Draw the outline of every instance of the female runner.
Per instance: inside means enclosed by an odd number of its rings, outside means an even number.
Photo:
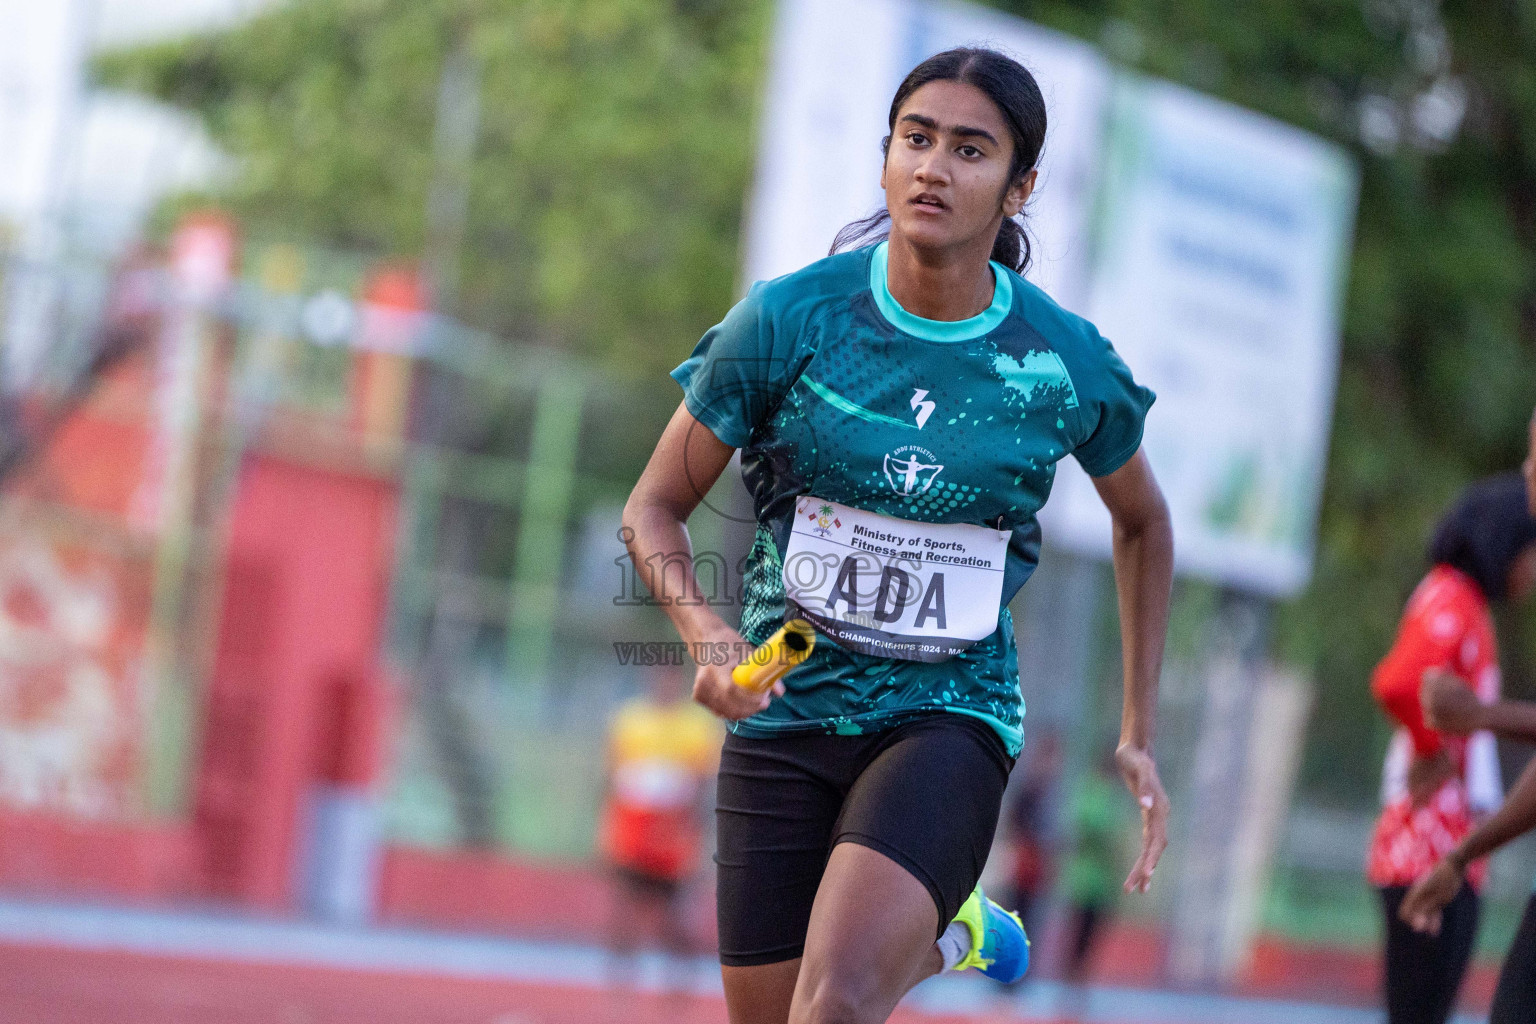
[[[841,1024],[884,1021],[909,987],[948,967],[977,967],[1005,981],[1023,972],[1028,944],[1017,921],[974,890],[991,844],[1008,773],[1022,745],[1020,692],[1009,601],[1034,569],[1041,535],[1035,516],[1048,495],[1056,462],[1072,453],[1090,474],[1112,515],[1126,685],[1118,765],[1142,809],[1142,849],[1124,887],[1145,892],[1166,842],[1167,803],[1152,756],[1153,720],[1171,580],[1172,538],[1167,508],[1139,446],[1151,400],[1098,332],[1020,277],[1029,249],[1015,220],[1032,191],[1047,121],[1039,86],[1020,64],[991,50],[958,49],[927,59],[902,82],[891,106],[882,179],[887,209],[850,229],[865,244],[753,289],[673,373],[685,394],[623,512],[629,550],[639,573],[696,654],[695,698],[731,723],[721,762],[718,799],[718,911],[725,992],[732,1024]],[[759,526],[748,561],[741,634],[728,627],[699,593],[685,521],[739,447]],[[811,656],[766,695],[743,690],[708,652],[760,644],[790,615],[811,619],[820,634]],[[680,584],[665,566],[686,565]]]
[[[1466,889],[1463,883],[1472,864],[1536,827],[1536,762],[1534,758],[1525,768],[1502,807],[1441,858],[1434,868],[1408,891],[1399,908],[1399,920],[1432,938],[1443,932],[1449,909]],[[1429,673],[1424,680],[1421,692],[1424,715],[1431,727],[1450,733],[1466,734],[1484,730],[1528,743],[1536,741],[1536,703],[1512,701],[1479,702],[1456,678],[1443,673]],[[1536,1019],[1536,897],[1531,896],[1502,968],[1490,1013],[1489,1024],[1523,1024]],[[1512,598],[1529,597],[1536,589],[1536,417],[1534,413],[1529,428],[1529,451],[1523,466],[1526,503],[1531,519],[1525,531],[1533,540],[1526,544],[1509,571],[1507,589]]]
[[[1433,936],[1418,933],[1400,917],[1405,893],[1471,833],[1476,815],[1495,811],[1500,801],[1497,755],[1490,733],[1476,732],[1470,741],[1438,731],[1423,717],[1419,694],[1426,678],[1448,677],[1482,704],[1497,701],[1500,689],[1498,654],[1489,602],[1528,597],[1536,540],[1536,522],[1530,515],[1524,481],[1514,473],[1472,484],[1437,528],[1429,551],[1432,567],[1410,597],[1394,646],[1373,673],[1372,693],[1401,727],[1388,754],[1384,802],[1368,855],[1368,880],[1381,894],[1386,926],[1384,982],[1389,1024],[1443,1024],[1451,1014],[1475,939],[1480,906],[1474,887],[1481,884],[1485,866],[1481,861],[1468,866],[1471,881],[1444,910],[1444,926]]]

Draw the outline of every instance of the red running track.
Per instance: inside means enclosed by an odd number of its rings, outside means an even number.
[[[24,1024],[725,1024],[724,1003],[710,996],[673,997],[540,984],[169,957],[142,954],[0,944],[0,1022]],[[892,1024],[990,1024],[988,1017],[937,1017],[897,1012]]]

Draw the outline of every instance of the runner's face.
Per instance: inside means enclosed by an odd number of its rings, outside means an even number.
[[[1035,182],[1033,170],[1020,183],[1007,181],[1015,145],[1000,110],[985,93],[971,85],[950,81],[927,83],[913,93],[899,111],[881,179],[892,221],[892,232],[921,249],[950,249],[984,241],[989,252],[1002,218],[1018,214]]]

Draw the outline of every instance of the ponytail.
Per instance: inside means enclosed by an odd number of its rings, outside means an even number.
[[[1031,244],[1022,226],[1016,218],[1005,216],[999,228],[990,259],[1022,275],[1029,265],[1031,257]]]

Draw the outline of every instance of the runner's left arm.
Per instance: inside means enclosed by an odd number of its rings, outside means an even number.
[[[663,609],[694,656],[696,664],[694,699],[720,717],[737,721],[764,709],[773,697],[783,694],[782,682],[761,695],[735,685],[729,676],[734,663],[724,664],[704,653],[713,650],[740,651],[746,643],[706,600],[698,584],[687,520],[728,465],[734,449],[693,416],[686,404],[679,404],[625,505],[622,517],[623,537],[640,580]],[[668,563],[680,565],[680,577],[669,592]]]
[[[1512,788],[1501,808],[1476,828],[1407,893],[1399,909],[1399,917],[1417,931],[1438,934],[1442,910],[1455,896],[1463,882],[1467,865],[1490,854],[1512,840],[1536,827],[1536,759],[1532,759]]]
[[[1147,892],[1155,868],[1167,844],[1168,799],[1159,777],[1153,753],[1158,685],[1169,615],[1173,562],[1173,540],[1170,513],[1143,451],[1139,451],[1109,475],[1094,478],[1095,487],[1111,514],[1113,525],[1113,555],[1121,628],[1124,674],[1124,697],[1120,743],[1115,755],[1121,771],[1140,807],[1142,819],[1142,849],[1123,887],[1128,892]]]
[[[1426,722],[1432,728],[1450,733],[1467,734],[1485,730],[1507,738],[1529,742],[1536,741],[1536,703],[1501,699],[1484,704],[1459,677],[1439,669],[1431,669],[1424,674],[1420,695]]]

